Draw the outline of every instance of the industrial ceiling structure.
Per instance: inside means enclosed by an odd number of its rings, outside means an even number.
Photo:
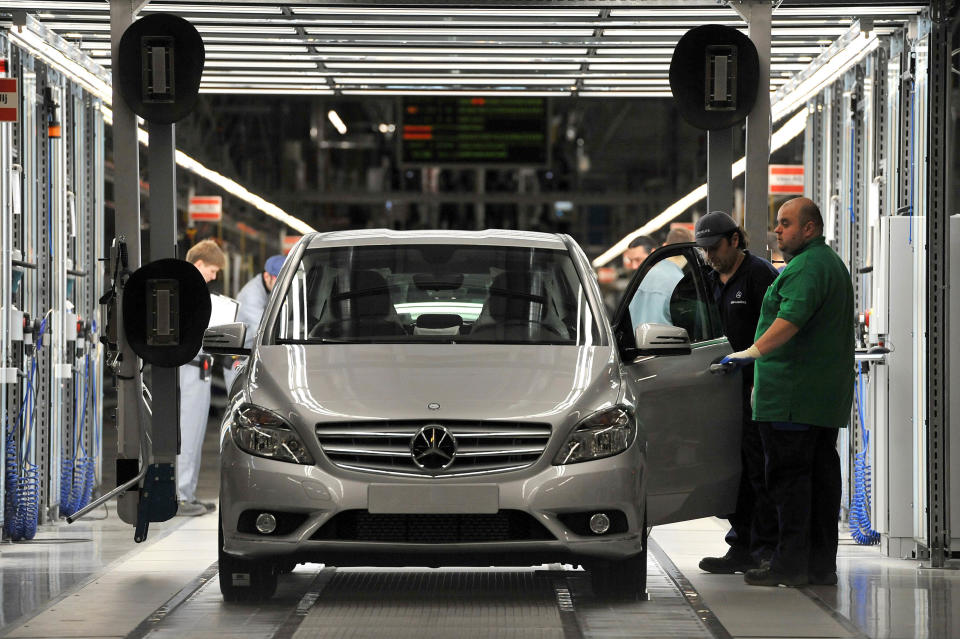
[[[303,2],[130,0],[142,13],[171,12],[195,24],[206,44],[206,66],[201,90],[208,93],[341,95],[345,96],[441,94],[612,97],[669,97],[668,68],[675,44],[688,29],[707,23],[728,25],[747,31],[746,23],[737,10],[742,1],[692,0],[597,1],[593,0],[448,2],[426,0],[381,2],[344,0]],[[771,91],[780,88],[859,22],[865,31],[881,35],[894,31],[927,6],[918,2],[823,2],[784,0],[773,3],[771,66]],[[24,10],[46,27],[71,42],[104,67],[110,67],[110,16],[108,0],[33,0],[5,0],[5,8]]]

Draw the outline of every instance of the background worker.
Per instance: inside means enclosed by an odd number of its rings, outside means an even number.
[[[201,352],[195,359],[179,368],[180,415],[180,452],[177,457],[177,472],[178,516],[199,516],[215,510],[215,504],[197,501],[195,494],[200,467],[202,446],[210,408],[211,388],[212,358]],[[207,283],[216,279],[217,275],[226,263],[225,254],[213,240],[203,240],[189,249],[185,260],[195,265]]]
[[[718,306],[725,334],[734,350],[741,351],[753,344],[764,294],[779,273],[771,263],[747,251],[748,240],[744,231],[726,212],[714,211],[700,218],[696,225],[696,243],[705,250],[707,262],[712,269],[708,277],[714,300]],[[707,573],[731,574],[755,568],[771,558],[777,541],[776,513],[768,494],[764,477],[764,454],[758,424],[752,418],[750,399],[753,388],[753,364],[747,364],[743,369],[743,424],[741,444],[742,471],[735,512],[728,516],[731,527],[724,539],[730,547],[723,557],[703,557],[698,566]]]
[[[818,207],[808,198],[796,198],[785,203],[778,211],[776,233],[780,250],[793,256],[764,297],[754,345],[723,359],[743,365],[755,361],[754,419],[758,421],[766,459],[766,483],[778,513],[778,543],[769,566],[746,571],[744,578],[747,584],[765,586],[836,585],[836,559],[841,491],[841,467],[836,445],[839,428],[845,426],[850,414],[854,389],[854,317],[852,285],[849,272],[838,255],[824,242],[822,217]]]
[[[244,348],[252,348],[255,336],[272,290],[285,260],[285,256],[277,254],[270,257],[264,263],[263,271],[251,279],[242,287],[237,296],[239,305],[236,321],[246,324],[246,332],[244,344]],[[244,360],[235,358],[224,371],[225,385],[228,394]]]
[[[622,255],[624,269],[629,272],[637,270],[643,262],[657,247],[656,241],[652,238],[646,235],[642,235],[632,239],[627,248]]]

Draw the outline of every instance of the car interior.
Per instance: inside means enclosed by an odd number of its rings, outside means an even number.
[[[473,246],[451,247],[429,245],[406,247],[353,247],[348,255],[332,248],[305,254],[286,295],[276,338],[281,341],[438,342],[458,341],[508,343],[577,343],[585,302],[574,269],[566,251]]]

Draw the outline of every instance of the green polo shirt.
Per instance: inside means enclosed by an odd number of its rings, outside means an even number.
[[[769,422],[793,422],[828,427],[845,427],[849,420],[854,390],[854,309],[852,284],[848,270],[838,255],[819,237],[807,243],[769,287],[763,299],[755,340],[769,328],[776,318],[783,318],[799,328],[798,333],[785,344],[756,361],[753,420]]]

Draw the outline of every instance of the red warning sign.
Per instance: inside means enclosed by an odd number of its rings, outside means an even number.
[[[0,78],[0,122],[18,122],[19,111],[18,86],[18,80],[15,78]]]
[[[804,195],[804,169],[803,165],[769,165],[769,194],[787,195],[791,194]]]
[[[220,221],[222,218],[222,200],[221,196],[194,196],[190,198],[188,210],[189,219],[195,221]]]

